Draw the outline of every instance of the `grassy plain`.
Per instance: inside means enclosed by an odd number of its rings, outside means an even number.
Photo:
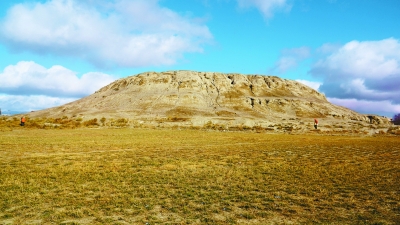
[[[249,132],[227,132],[198,130],[116,129],[37,129],[17,128],[0,131],[0,224],[316,224],[400,224],[400,138],[386,136],[366,137],[272,134]]]

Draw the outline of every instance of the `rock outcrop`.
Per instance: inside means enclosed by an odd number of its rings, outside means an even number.
[[[102,88],[89,96],[62,106],[30,113],[30,117],[50,117],[73,116],[126,118],[147,121],[179,122],[190,125],[200,125],[210,121],[215,121],[219,123],[232,124],[249,123],[253,124],[271,122],[284,119],[326,118],[372,122],[371,118],[348,109],[329,103],[324,95],[298,82],[273,76],[230,74],[207,72],[181,71],[171,71],[162,73],[152,72],[143,73],[118,80]]]

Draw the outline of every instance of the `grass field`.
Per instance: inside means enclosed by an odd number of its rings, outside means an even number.
[[[0,131],[0,224],[400,224],[400,138],[384,136],[370,137],[272,134],[249,132],[227,132],[194,130],[120,129],[17,129]]]

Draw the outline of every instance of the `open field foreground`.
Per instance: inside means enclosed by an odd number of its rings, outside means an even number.
[[[18,129],[0,132],[0,224],[316,224],[400,224],[400,138],[393,136],[371,136],[367,137],[272,134],[249,132],[222,132],[218,131],[151,129]]]

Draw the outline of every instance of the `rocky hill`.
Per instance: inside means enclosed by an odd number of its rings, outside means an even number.
[[[29,117],[59,117],[66,116],[70,117],[101,118],[125,118],[146,123],[158,124],[177,123],[181,126],[202,126],[207,123],[231,125],[244,124],[248,126],[267,126],[278,121],[287,120],[312,121],[312,118],[323,118],[327,120],[347,120],[378,123],[383,123],[382,118],[376,117],[372,118],[358,113],[343,107],[331,104],[324,95],[298,82],[273,76],[230,74],[208,72],[180,71],[158,72],[148,72],[120,79],[102,88],[91,95],[66,105],[30,113]]]

